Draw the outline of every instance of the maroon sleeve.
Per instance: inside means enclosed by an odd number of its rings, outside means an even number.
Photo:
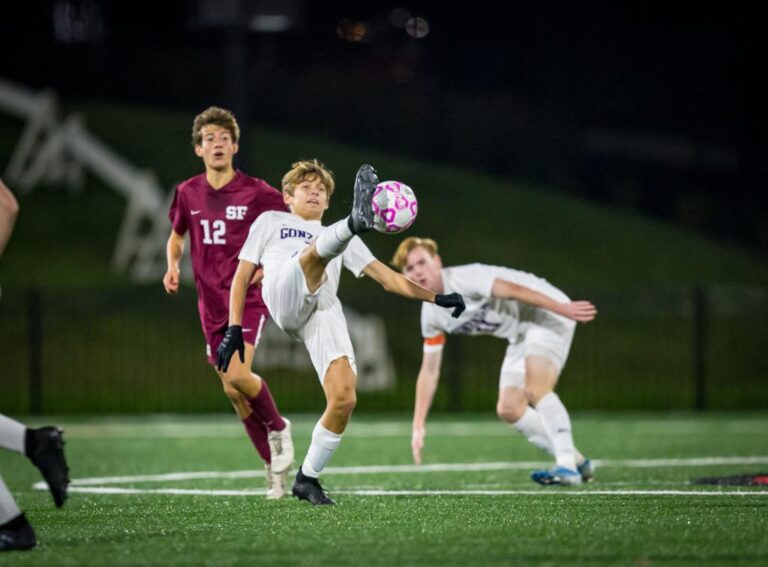
[[[169,218],[172,224],[172,228],[177,234],[184,235],[187,231],[188,227],[187,222],[187,213],[183,198],[179,187],[176,187],[175,193],[169,212]]]
[[[282,192],[276,189],[264,181],[261,187],[263,197],[260,199],[261,209],[259,214],[263,212],[270,211],[288,212],[288,208],[284,201]]]

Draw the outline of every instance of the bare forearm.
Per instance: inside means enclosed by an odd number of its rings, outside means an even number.
[[[439,378],[439,374],[422,369],[419,373],[416,384],[416,391],[413,421],[413,426],[419,428],[424,427],[436,391]]]
[[[407,278],[396,274],[398,277],[394,278],[385,285],[385,290],[412,299],[429,302],[434,302],[436,294]]]
[[[367,265],[363,272],[376,281],[388,292],[397,294],[407,298],[430,302],[435,302],[435,293],[427,289],[407,278],[401,274],[392,270],[377,260],[376,260]]]
[[[255,270],[255,265],[245,261],[241,261],[236,271],[231,284],[230,297],[229,325],[241,325],[246,298],[247,288]]]
[[[552,311],[557,312],[560,303],[550,297],[543,294],[527,288],[521,288],[519,295],[519,300],[525,303]]]
[[[492,296],[498,298],[512,299],[545,309],[578,322],[586,323],[594,319],[597,314],[597,310],[591,302],[585,300],[560,302],[548,296],[528,288],[498,278],[492,285]]]
[[[517,300],[535,306],[557,312],[560,303],[550,297],[526,287],[502,280],[496,280],[493,285],[492,290],[493,297]]]
[[[176,235],[172,235],[167,242],[166,250],[167,268],[169,270],[179,270],[179,264],[183,255],[184,245],[184,241],[183,237],[179,237]]]

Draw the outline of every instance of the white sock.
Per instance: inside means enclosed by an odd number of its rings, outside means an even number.
[[[542,421],[539,413],[533,408],[528,406],[522,417],[516,422],[513,425],[519,432],[523,434],[530,443],[554,456],[554,448],[548,432]]]
[[[313,431],[311,444],[301,468],[303,473],[307,476],[317,478],[320,474],[338,447],[343,436],[332,432],[327,429],[318,421]]]
[[[536,406],[537,411],[545,428],[548,432],[551,439],[555,457],[558,466],[576,470],[575,449],[572,434],[570,418],[568,412],[557,394],[551,392],[542,397]]]
[[[316,248],[318,253],[322,258],[331,259],[341,255],[354,235],[349,228],[346,218],[324,229],[321,233],[316,242]]]
[[[23,454],[25,454],[25,444],[26,426],[21,423],[10,418],[0,413],[0,447]]]
[[[1,476],[0,479],[0,525],[4,524],[22,514]]]

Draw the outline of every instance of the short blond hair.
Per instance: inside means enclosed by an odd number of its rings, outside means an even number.
[[[297,185],[305,181],[311,181],[318,177],[321,180],[325,187],[328,198],[333,194],[335,186],[333,172],[328,169],[320,162],[316,159],[299,161],[292,164],[292,168],[285,174],[282,180],[282,190],[284,194],[293,195],[294,190]]]
[[[225,129],[231,134],[233,143],[238,143],[240,136],[240,129],[234,114],[229,110],[214,106],[211,106],[196,116],[193,122],[192,133],[192,143],[193,147],[202,145],[202,129],[206,126],[213,124]]]
[[[418,247],[422,247],[433,257],[437,255],[438,251],[437,243],[432,238],[408,237],[400,243],[393,257],[389,263],[401,272],[406,264],[408,254],[414,249]]]

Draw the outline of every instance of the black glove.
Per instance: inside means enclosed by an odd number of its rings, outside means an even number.
[[[462,296],[457,293],[452,293],[447,295],[439,294],[435,295],[435,304],[441,307],[450,308],[454,308],[452,314],[451,314],[453,318],[458,318],[465,309],[465,304]]]
[[[244,353],[245,349],[242,334],[242,325],[232,325],[228,327],[223,339],[217,349],[217,369],[225,373],[229,366],[231,359],[235,352],[239,352],[241,362],[244,363]]]

